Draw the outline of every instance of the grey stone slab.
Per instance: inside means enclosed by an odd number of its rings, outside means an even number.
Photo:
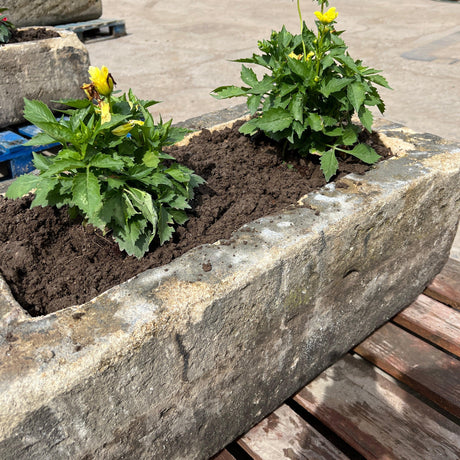
[[[97,0],[2,0],[2,6],[9,9],[6,13],[10,21],[17,26],[30,26],[53,25],[90,20],[99,18],[102,14],[102,0]]]
[[[0,341],[0,458],[33,459],[101,458],[180,459],[206,459],[247,430],[397,312],[412,302],[444,265],[458,225],[460,194],[460,145],[380,120],[376,125],[382,139],[397,153],[397,157],[380,163],[363,176],[346,176],[340,189],[331,184],[302,198],[301,204],[275,216],[260,219],[234,232],[232,245],[217,243],[198,247],[164,267],[149,270],[86,303],[39,318],[20,317],[4,305]],[[204,273],[202,264],[209,261],[213,270]],[[15,304],[4,289],[3,295]]]
[[[60,37],[34,41],[8,44],[0,48],[1,65],[0,70],[0,127],[5,127],[23,121],[24,98],[40,100],[50,105],[51,101],[62,99],[79,98],[85,95],[80,88],[83,83],[89,79],[88,75],[89,57],[87,50],[74,33],[64,30],[51,29],[59,33]]]

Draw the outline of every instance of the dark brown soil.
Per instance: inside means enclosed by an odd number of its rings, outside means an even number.
[[[194,137],[188,146],[171,148],[170,153],[208,181],[197,190],[189,221],[175,233],[173,239],[162,246],[154,242],[149,253],[141,260],[128,256],[120,251],[111,238],[90,226],[85,226],[69,219],[66,209],[40,208],[29,209],[31,198],[27,197],[20,200],[8,200],[0,197],[0,271],[8,283],[16,299],[33,316],[42,315],[73,305],[84,303],[109,288],[126,280],[147,269],[166,264],[195,246],[230,238],[233,231],[253,220],[279,211],[294,203],[307,192],[323,186],[325,182],[317,161],[288,159],[289,164],[281,160],[276,144],[259,135],[252,138],[243,136],[235,128],[213,133],[206,130],[199,136]],[[340,161],[340,171],[335,180],[351,172],[361,174],[370,168],[349,157]],[[378,142],[378,137],[373,135],[366,139],[384,158],[392,154]],[[205,264],[204,271],[213,269]]]
[[[7,43],[19,43],[24,42],[44,39],[51,38],[55,38],[61,36],[57,32],[43,28],[28,28],[23,30],[17,29],[13,30],[12,35]]]

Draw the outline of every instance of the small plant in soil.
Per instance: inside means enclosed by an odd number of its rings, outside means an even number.
[[[358,136],[363,128],[370,132],[372,128],[373,116],[368,106],[376,106],[383,115],[385,106],[374,84],[389,88],[387,81],[377,70],[364,66],[361,61],[352,59],[341,36],[343,32],[334,29],[338,14],[333,7],[325,11],[329,4],[328,0],[317,0],[322,10],[315,12],[316,33],[309,29],[301,17],[300,0],[296,0],[300,23],[300,34],[294,36],[283,27],[279,32],[273,31],[269,40],[258,41],[258,47],[262,54],[255,54],[250,58],[240,59],[235,62],[259,65],[270,71],[259,80],[254,70],[242,64],[241,78],[245,86],[221,86],[211,93],[218,99],[246,96],[248,109],[253,117],[240,128],[241,133],[251,135],[260,130],[269,137],[284,144],[282,148],[294,150],[303,156],[315,154],[320,156],[321,168],[327,181],[336,174],[338,166],[336,154],[343,155],[349,154],[370,165],[378,161],[379,156],[371,146],[358,142]],[[352,116],[357,113],[362,126],[353,123]]]
[[[4,44],[8,43],[11,37],[14,30],[15,30],[15,26],[9,21],[8,22],[8,18],[2,15],[3,12],[9,10],[6,8],[0,8],[0,44]]]
[[[171,126],[172,120],[165,123],[160,119],[156,125],[147,108],[158,102],[140,100],[130,91],[117,97],[113,92],[114,80],[107,68],[89,67],[91,83],[81,86],[88,98],[84,99],[57,101],[71,108],[61,111],[65,115],[57,120],[47,105],[40,101],[25,100],[24,117],[43,131],[29,141],[28,145],[44,145],[58,141],[63,147],[54,158],[34,153],[34,165],[39,171],[39,175],[22,175],[9,188],[6,194],[7,198],[18,198],[34,190],[35,196],[31,206],[54,206],[58,208],[67,205],[72,216],[82,216],[86,222],[112,235],[121,250],[140,258],[147,252],[153,240],[157,235],[161,244],[170,239],[174,231],[174,224],[182,225],[187,219],[186,211],[193,196],[193,188],[205,181],[191,170],[175,161],[173,157],[164,152],[162,148],[173,144],[183,138],[187,130]]]

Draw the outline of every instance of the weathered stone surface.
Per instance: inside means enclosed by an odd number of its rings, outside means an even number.
[[[87,49],[73,32],[53,29],[59,33],[60,37],[21,43],[14,43],[0,47],[0,127],[6,126],[23,121],[24,97],[31,99],[38,99],[48,104],[53,100],[65,98],[81,98],[83,94],[80,87],[88,78],[89,55]]]
[[[2,6],[9,9],[6,13],[10,21],[17,26],[55,25],[88,20],[99,18],[102,14],[102,0],[2,0]]]
[[[245,226],[234,235],[233,245],[213,244],[194,249],[164,268],[150,270],[87,303],[40,318],[24,318],[12,313],[3,318],[0,341],[0,458],[31,459],[103,458],[180,459],[205,459],[242,433],[415,298],[446,262],[458,222],[460,197],[460,146],[380,121],[381,136],[402,156],[380,163],[363,177],[348,176],[342,189],[332,184],[302,199],[305,205]],[[202,270],[203,261],[213,264],[210,273]]]

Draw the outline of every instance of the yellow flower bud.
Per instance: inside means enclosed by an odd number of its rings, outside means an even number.
[[[315,55],[313,51],[311,51],[307,54],[306,58],[307,62],[309,60]]]
[[[302,54],[298,55],[293,52],[292,52],[287,56],[293,59],[299,60],[303,58],[303,55]]]
[[[144,123],[143,121],[135,120],[131,120],[126,123],[117,127],[116,128],[112,130],[112,133],[117,136],[122,137],[129,133],[134,126],[139,124],[141,127]]]
[[[335,7],[332,7],[325,13],[324,14],[319,11],[314,12],[314,13],[320,22],[325,25],[332,23],[338,16],[338,14]]]
[[[112,93],[115,82],[112,76],[109,72],[106,66],[104,66],[100,69],[96,67],[90,66],[88,70],[90,75],[90,79],[94,85],[99,94],[104,96],[108,96]]]

